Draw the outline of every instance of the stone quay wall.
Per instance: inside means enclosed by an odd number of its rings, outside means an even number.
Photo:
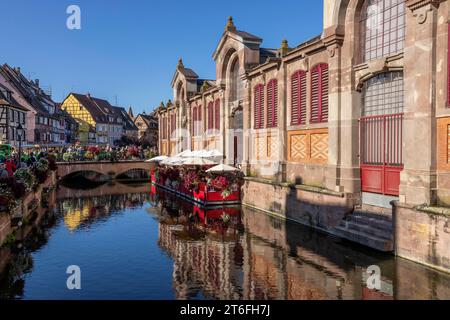
[[[14,212],[0,212],[0,246],[5,241],[9,234],[11,234],[15,230],[15,226],[12,222],[13,219],[18,219],[22,220],[27,218],[40,207],[44,192],[45,192],[55,187],[57,183],[57,179],[56,172],[51,171],[46,181],[38,187],[36,191],[28,193],[23,199],[21,204],[16,208]]]
[[[436,268],[446,272],[450,272],[450,209],[426,207],[415,207],[402,204],[398,202],[393,202],[393,213],[395,244],[395,255]]]
[[[353,212],[355,201],[345,194],[315,187],[282,183],[277,183],[257,178],[246,178],[243,186],[241,190],[242,198],[242,205],[253,208],[324,231],[331,233],[333,228],[337,226],[345,216]]]

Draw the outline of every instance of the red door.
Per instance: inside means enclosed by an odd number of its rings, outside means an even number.
[[[399,114],[370,116],[360,118],[360,141],[361,171],[362,191],[387,195],[399,196],[400,173],[403,169],[402,140],[403,113]]]

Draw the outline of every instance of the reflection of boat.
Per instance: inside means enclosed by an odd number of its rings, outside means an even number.
[[[151,170],[151,183],[156,186],[185,199],[189,201],[197,203],[202,206],[216,206],[233,205],[240,204],[240,191],[238,187],[230,191],[230,193],[225,197],[223,196],[223,192],[214,190],[210,188],[204,183],[199,183],[197,190],[188,190],[182,183],[174,186],[174,185],[161,180],[155,177],[155,172]]]
[[[205,207],[198,204],[187,201],[173,195],[168,194],[163,199],[160,194],[165,192],[158,188],[151,187],[151,199],[159,199],[160,208],[159,219],[162,224],[183,227],[175,232],[176,236],[184,240],[198,240],[202,238],[206,235],[210,239],[221,241],[233,241],[237,238],[242,227],[241,218],[241,210],[240,206]]]

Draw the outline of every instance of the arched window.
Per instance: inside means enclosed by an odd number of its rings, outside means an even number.
[[[361,36],[361,58],[363,62],[381,58],[401,52],[404,48],[405,30],[405,0],[366,0],[363,5],[361,13],[361,20],[360,24]]]
[[[379,74],[371,78],[364,83],[362,94],[362,117],[395,114],[403,113],[404,101],[404,89],[403,74],[400,70],[395,72],[388,72]]]
[[[214,104],[212,101],[208,103],[207,111],[208,113],[208,129],[213,129],[214,127]]]
[[[328,93],[329,81],[328,64],[320,64],[311,69],[311,113],[310,118],[312,123],[319,123],[328,121]]]
[[[267,127],[270,128],[277,127],[278,113],[278,91],[277,80],[273,79],[268,82],[267,89]]]
[[[254,129],[260,129],[264,127],[264,85],[260,84],[254,87]]]
[[[220,130],[221,127],[220,122],[220,99],[217,99],[215,102],[215,109],[214,113],[215,117],[215,128],[216,130]]]
[[[180,81],[177,87],[177,93],[176,100],[176,104],[181,105],[184,99],[184,96],[183,83],[181,82]]]
[[[236,57],[233,61],[230,70],[230,100],[231,102],[238,101],[243,99],[243,91],[244,93],[243,85],[243,81],[240,79],[239,74],[239,59]]]
[[[306,99],[307,86],[306,71],[301,70],[294,73],[291,78],[291,125],[299,125],[306,124],[306,113],[307,97]]]

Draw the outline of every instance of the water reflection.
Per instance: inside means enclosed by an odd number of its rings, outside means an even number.
[[[59,280],[51,268],[55,265],[68,265],[66,250],[72,250],[80,261],[89,269],[83,279],[83,292],[75,298],[92,299],[247,299],[288,299],[292,300],[357,299],[450,299],[450,276],[402,259],[398,259],[350,244],[294,223],[290,223],[246,208],[218,208],[206,211],[148,185],[107,184],[93,190],[75,190],[61,187],[49,197],[47,208],[39,208],[17,233],[14,245],[0,248],[0,299],[44,297],[58,299],[74,298],[60,283],[65,282],[64,273]],[[366,284],[366,268],[372,264],[381,267],[381,290],[369,290]],[[112,282],[115,286],[106,288]]]

